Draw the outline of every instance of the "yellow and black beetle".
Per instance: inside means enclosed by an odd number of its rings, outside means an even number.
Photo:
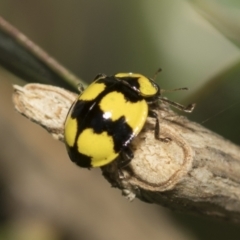
[[[146,121],[147,117],[155,118],[156,122],[155,129],[155,138],[160,139],[159,134],[159,122],[157,113],[153,110],[156,108],[159,99],[168,103],[186,112],[191,112],[194,106],[192,105],[185,107],[161,97],[160,87],[151,79],[140,74],[132,73],[119,73],[112,76],[101,74],[97,75],[93,82],[82,92],[73,104],[66,118],[64,134],[65,136],[65,142],[70,159],[81,167],[90,168],[103,166],[111,162],[120,157],[119,167],[123,167],[129,163],[134,156],[129,146],[133,138],[137,136],[142,129]]]

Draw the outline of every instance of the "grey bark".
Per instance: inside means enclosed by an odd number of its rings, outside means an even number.
[[[190,121],[186,118],[173,113],[166,105],[161,105],[158,113],[160,121],[160,133],[162,138],[167,137],[172,140],[168,143],[154,139],[154,126],[155,122],[151,119],[148,119],[144,128],[140,135],[133,140],[132,145],[135,155],[130,165],[120,171],[117,167],[117,161],[102,168],[104,177],[115,187],[118,187],[127,198],[132,200],[136,197],[144,201],[162,205],[177,211],[208,216],[212,218],[218,218],[237,223],[240,221],[240,148],[227,140],[196,123]],[[13,97],[15,108],[26,117],[42,126],[57,139],[63,141],[63,125],[67,112],[75,98],[76,95],[62,89],[51,86],[36,84],[29,84],[22,88],[18,86],[14,86],[15,90]]]

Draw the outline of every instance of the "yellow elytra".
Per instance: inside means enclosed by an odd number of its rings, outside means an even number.
[[[136,137],[142,129],[146,121],[147,117],[153,117],[156,121],[155,130],[154,134],[156,138],[162,140],[159,136],[159,122],[156,110],[157,103],[159,99],[168,103],[186,112],[191,112],[194,107],[192,104],[186,107],[161,97],[160,87],[151,79],[137,73],[119,73],[112,76],[108,76],[103,74],[98,75],[94,80],[78,97],[70,109],[66,119],[64,132],[65,138],[65,143],[70,159],[81,167],[89,168],[94,167],[100,167],[120,158],[119,167],[123,167],[129,163],[133,157],[133,153],[129,145],[134,137]]]

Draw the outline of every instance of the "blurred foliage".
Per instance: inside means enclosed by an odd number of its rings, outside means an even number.
[[[197,121],[207,127],[223,136],[228,139],[231,139],[234,143],[240,144],[240,129],[238,125],[240,118],[240,111],[237,110],[240,108],[240,99],[239,95],[240,83],[240,61],[230,69],[222,72],[218,75],[213,78],[200,89],[198,91],[194,96],[198,104],[196,109],[190,117],[193,120]]]
[[[77,75],[89,82],[98,73],[112,74],[118,72],[139,72],[151,77],[160,66],[163,70],[157,80],[162,88],[190,87],[188,92],[169,93],[166,97],[183,103],[196,102],[197,106],[193,114],[187,115],[199,123],[210,118],[204,125],[236,143],[240,144],[240,115],[238,109],[240,105],[240,52],[239,48],[240,30],[240,5],[238,1],[191,0],[187,1],[159,0],[146,1],[142,0],[116,1],[103,0],[99,2],[95,0],[85,1],[81,0],[59,1],[54,0],[42,1],[33,0],[29,1],[0,0],[0,14],[7,20]],[[168,230],[173,239],[211,239],[210,231],[213,235],[218,231],[218,239],[225,239],[226,232],[235,230],[232,239],[240,239],[240,231],[233,226],[221,225],[217,228],[217,223],[206,222],[198,218],[196,226],[192,217],[184,217],[184,221],[175,215],[171,214],[173,221],[167,220],[166,214],[161,220],[153,214],[157,212],[152,209],[151,216],[133,217],[140,212],[149,213],[151,208],[146,204],[147,211],[142,204],[135,212],[130,212],[136,204],[135,202],[123,217],[132,219],[131,224],[131,229],[140,231],[139,234],[133,231],[130,238],[144,239],[145,235],[140,230],[139,225],[153,224],[153,215],[159,225],[159,229],[146,228],[151,239],[167,238],[160,234],[165,234],[168,221],[173,225]],[[121,234],[125,234],[126,226],[115,226],[114,222],[119,220],[119,211],[112,211],[115,202],[125,207],[120,212],[125,212],[126,206],[118,199],[105,190],[108,198],[97,195],[90,187],[82,197],[83,186],[82,182],[86,182],[95,186],[99,180],[93,184],[90,179],[85,178],[76,171],[75,175],[71,172],[72,181],[79,178],[79,206],[87,206],[88,213],[82,217],[85,221],[79,221],[79,231],[84,231],[83,236],[96,236],[100,239],[104,239],[106,229],[114,229],[115,239],[121,239]],[[92,221],[100,215],[95,212],[97,206],[102,204],[103,198],[108,205],[113,204],[111,208],[105,207],[106,223],[102,216],[101,228],[96,226],[92,231]],[[18,132],[22,132],[29,127],[27,123],[24,129],[20,117],[16,122],[21,122]],[[57,225],[64,225],[60,218],[51,216],[52,221],[61,221]],[[52,160],[53,156],[43,156],[41,161]],[[62,204],[55,216],[61,215],[63,208]],[[66,174],[66,167],[62,168],[62,179]],[[42,204],[38,203],[37,213],[41,212]],[[34,212],[35,208],[29,207],[28,212]],[[23,136],[19,133],[19,138],[23,143]],[[6,162],[11,166],[11,158]],[[26,144],[33,144],[25,139]],[[50,152],[52,146],[47,145]],[[2,142],[7,143],[3,137]],[[16,79],[8,81],[16,82]],[[32,200],[31,196],[25,196]],[[97,198],[97,202],[92,200]]]
[[[36,82],[48,84],[57,85],[66,88],[66,89],[74,91],[76,88],[69,84],[67,80],[62,77],[48,66],[42,59],[39,59],[31,52],[26,47],[21,45],[17,40],[4,29],[0,29],[0,65],[7,69],[14,74],[18,76],[28,82]]]
[[[213,0],[189,0],[193,5],[198,12],[204,17],[226,37],[239,47],[240,47],[240,2],[236,0],[223,0],[219,1]]]

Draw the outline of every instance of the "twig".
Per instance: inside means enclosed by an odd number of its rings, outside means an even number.
[[[22,77],[26,80],[27,79],[37,82],[37,81],[46,82],[58,85],[62,84],[62,86],[67,87],[71,89],[76,89],[80,81],[80,79],[73,74],[56,61],[55,59],[50,56],[41,48],[33,42],[16,28],[9,23],[4,19],[0,16],[0,63],[5,67],[11,70],[13,73]]]
[[[156,140],[153,133],[154,127],[154,122],[149,118],[144,129],[132,144],[135,156],[130,165],[122,170],[123,177],[119,173],[115,162],[102,168],[104,175],[112,185],[119,188],[128,199],[132,200],[136,197],[144,201],[163,205],[175,210],[195,214],[206,215],[213,218],[218,218],[228,220],[236,223],[240,223],[240,148],[227,140],[201,126],[173,113],[168,107],[161,105],[159,112],[161,136],[171,138],[170,142],[166,143]],[[29,84],[24,87],[14,86],[14,92],[13,99],[16,110],[31,120],[41,125],[56,138],[63,141],[63,125],[67,112],[75,98],[76,95],[65,90],[55,87],[37,84]]]

